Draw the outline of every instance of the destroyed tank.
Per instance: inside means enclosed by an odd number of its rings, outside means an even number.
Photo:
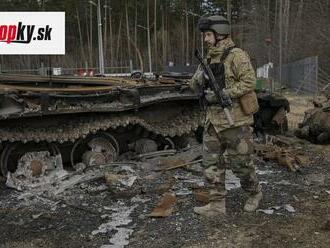
[[[8,171],[14,172],[19,164],[23,168],[32,168],[32,172],[38,176],[42,173],[43,168],[56,161],[62,164],[74,166],[81,163],[90,166],[104,164],[115,161],[121,153],[132,151],[136,153],[147,153],[165,149],[171,149],[183,147],[197,139],[201,140],[204,117],[200,107],[198,96],[190,90],[188,84],[191,74],[173,73],[164,73],[153,80],[106,77],[93,78],[56,76],[48,77],[25,75],[18,75],[0,74],[0,166],[2,175],[6,175]],[[289,110],[289,103],[285,98],[260,91],[257,98],[261,109],[255,115],[254,127],[256,132],[275,131],[281,130],[286,122],[286,114]]]
[[[36,176],[40,175],[47,158],[60,156],[63,164],[72,165],[83,163],[89,166],[109,163],[116,160],[119,154],[129,151],[144,153],[165,149],[174,149],[177,145],[182,145],[189,136],[193,136],[197,129],[204,124],[197,97],[188,87],[187,79],[166,77],[155,80],[113,78],[109,77],[87,78],[57,76],[47,77],[36,76],[0,74],[0,146],[1,150],[0,163],[2,176],[15,171],[18,164],[28,164]]]
[[[300,138],[308,140],[314,143],[323,144],[330,144],[330,89],[324,92],[324,97],[320,96],[319,98],[314,98],[313,105],[314,103],[314,108],[309,110],[305,111],[305,115],[303,121],[299,124],[299,128],[295,131],[295,135]]]

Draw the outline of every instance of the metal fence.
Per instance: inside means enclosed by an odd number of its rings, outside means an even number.
[[[298,93],[300,92],[316,94],[324,88],[329,82],[329,77],[319,66],[318,59],[317,55],[313,57],[309,57],[301,60],[286,64],[282,66],[282,76],[280,81],[280,71],[278,67],[274,69],[274,77],[276,83],[281,81],[281,85],[294,90]]]

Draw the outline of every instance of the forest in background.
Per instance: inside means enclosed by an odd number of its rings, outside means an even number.
[[[196,26],[200,16],[219,14],[227,16],[227,11],[232,24],[232,37],[238,46],[248,51],[255,66],[259,66],[271,61],[277,66],[281,58],[283,64],[310,56],[319,56],[319,66],[328,76],[330,72],[330,0],[324,0],[101,0],[103,39],[106,72],[110,72],[109,67],[127,67],[131,59],[134,69],[140,69],[142,61],[144,71],[148,71],[148,28],[150,32],[150,41],[152,64],[152,71],[161,71],[163,65],[167,65],[170,61],[177,65],[196,64],[193,55],[195,48],[201,49],[201,36]],[[50,59],[52,67],[77,68],[89,68],[98,67],[97,17],[96,12],[96,7],[87,0],[0,0],[0,11],[66,11],[66,55],[60,56],[26,56],[1,55],[1,70],[11,70],[38,69],[42,63],[47,64]]]

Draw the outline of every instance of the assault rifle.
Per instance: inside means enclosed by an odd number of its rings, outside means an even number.
[[[229,109],[232,105],[232,103],[231,99],[224,91],[220,86],[220,82],[217,82],[212,71],[208,65],[204,63],[204,62],[198,50],[196,48],[195,52],[195,56],[199,62],[208,80],[209,85],[211,89],[214,93],[216,97],[218,102],[223,109],[227,120],[230,126],[234,126],[234,122],[230,113]]]

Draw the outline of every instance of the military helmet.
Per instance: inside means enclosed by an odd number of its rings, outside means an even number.
[[[220,35],[229,35],[230,33],[230,26],[229,22],[225,17],[217,15],[215,15],[213,16],[205,17],[201,18],[198,22],[198,27],[201,32],[209,31],[210,30]]]

